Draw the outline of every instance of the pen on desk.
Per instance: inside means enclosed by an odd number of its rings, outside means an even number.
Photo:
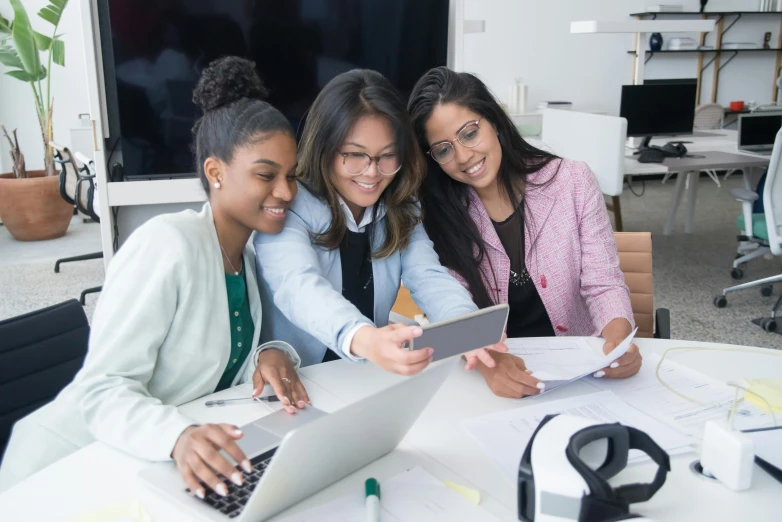
[[[370,478],[365,481],[366,511],[366,522],[380,522],[380,487],[378,482],[375,478]]]
[[[263,397],[251,398],[253,397],[245,398],[228,399],[218,400],[206,401],[205,406],[209,407],[218,406],[231,405],[244,402],[254,402],[258,401],[269,402],[279,402],[278,396],[274,395]]]

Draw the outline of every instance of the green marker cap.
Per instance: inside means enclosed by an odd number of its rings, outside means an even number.
[[[365,481],[365,496],[368,497],[372,495],[376,496],[376,497],[380,498],[380,486],[377,480],[373,478],[370,478]]]

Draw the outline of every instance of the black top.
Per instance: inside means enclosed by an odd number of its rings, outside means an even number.
[[[374,288],[370,241],[371,227],[368,227],[366,233],[358,233],[347,230],[339,248],[341,261],[342,285],[342,295],[355,306],[365,317],[374,322]],[[332,350],[327,350],[323,362],[341,359],[338,355]]]
[[[524,224],[523,201],[512,214],[503,222],[492,222],[499,238],[510,260],[511,267],[508,294],[509,312],[507,330],[508,337],[542,337],[555,335],[550,319],[536,288],[531,279],[525,265]]]

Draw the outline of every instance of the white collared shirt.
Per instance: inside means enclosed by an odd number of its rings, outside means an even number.
[[[374,205],[369,207],[365,208],[361,221],[357,224],[351,210],[340,194],[338,194],[339,203],[346,217],[347,228],[352,232],[359,233],[364,233],[368,225],[378,222],[386,215],[386,207],[382,202],[378,202],[378,209],[375,216],[373,216]],[[351,360],[355,361],[364,360],[351,353],[350,349],[354,335],[361,328],[370,323],[358,325],[348,332],[343,343],[342,348],[343,353]]]
[[[340,194],[338,194],[338,201],[346,217],[347,226],[350,231],[358,233],[363,233],[368,225],[373,224],[373,215],[374,205],[369,207],[365,208],[361,221],[357,224],[351,210]],[[386,215],[386,206],[381,202],[379,202],[377,214],[374,218],[374,222],[378,222]]]

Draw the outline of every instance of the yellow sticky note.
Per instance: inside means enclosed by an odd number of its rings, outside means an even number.
[[[443,482],[447,487],[460,495],[470,502],[476,505],[480,504],[481,498],[479,491],[447,480],[443,480]]]
[[[141,504],[135,501],[126,502],[107,506],[91,512],[82,514],[70,520],[70,522],[150,522],[151,520],[146,511]]]
[[[782,380],[768,379],[746,379],[749,385],[748,390],[744,395],[746,401],[759,410],[768,413],[769,404],[774,412],[782,412]]]

